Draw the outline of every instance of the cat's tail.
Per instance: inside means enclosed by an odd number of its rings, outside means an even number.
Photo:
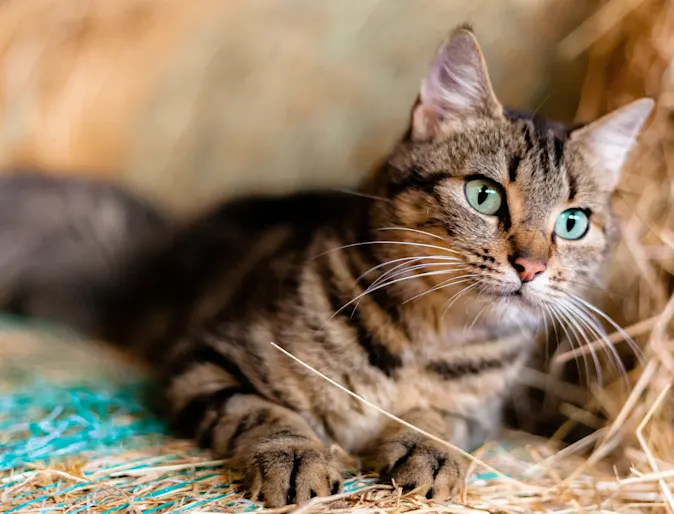
[[[168,229],[167,217],[156,207],[112,185],[80,179],[48,176],[35,172],[23,172],[0,177],[0,311],[33,317],[46,318],[66,324],[89,335],[98,335],[106,296],[123,282],[127,263]]]

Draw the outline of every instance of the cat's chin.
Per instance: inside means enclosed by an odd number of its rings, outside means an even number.
[[[501,304],[505,307],[520,307],[523,309],[535,309],[539,307],[543,301],[540,297],[540,293],[525,285],[505,285],[498,289],[492,289],[488,291],[484,291],[480,294],[490,297],[490,302],[501,300]]]

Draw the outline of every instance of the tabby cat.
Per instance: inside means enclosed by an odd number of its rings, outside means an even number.
[[[383,166],[366,181],[357,195],[316,192],[284,197],[241,199],[225,205],[153,242],[121,268],[109,287],[94,287],[86,303],[96,312],[94,334],[138,349],[159,374],[175,426],[243,469],[252,495],[273,508],[340,491],[343,459],[336,447],[368,457],[367,461],[402,487],[425,489],[429,497],[444,499],[456,496],[462,486],[465,464],[456,453],[379,414],[331,386],[271,346],[272,341],[356,393],[405,420],[470,452],[498,431],[503,402],[528,357],[546,312],[562,315],[565,308],[580,311],[592,322],[592,309],[583,296],[587,286],[601,275],[615,230],[609,202],[621,168],[654,102],[641,99],[585,126],[572,128],[506,111],[495,97],[478,43],[470,30],[461,26],[441,46],[422,84],[406,135]]]

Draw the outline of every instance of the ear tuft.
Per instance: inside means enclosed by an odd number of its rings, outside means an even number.
[[[455,131],[460,123],[472,118],[487,117],[497,117],[502,115],[502,107],[494,95],[483,56],[478,43],[470,28],[462,26],[455,30],[446,42],[440,47],[427,75],[422,83],[419,99],[413,113],[411,134],[413,140],[426,142],[442,138]]]
[[[604,175],[604,181],[610,189],[614,189],[618,182],[621,170],[635,144],[639,133],[653,109],[655,102],[649,98],[642,98],[614,111],[595,121],[571,133],[571,140],[579,144],[582,150],[591,160],[592,167]]]

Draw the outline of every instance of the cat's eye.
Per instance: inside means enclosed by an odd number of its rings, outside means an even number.
[[[465,194],[469,204],[476,210],[481,213],[487,215],[495,215],[501,207],[503,200],[503,196],[500,187],[494,182],[490,180],[482,178],[475,178],[467,181],[465,185]]]
[[[560,237],[567,240],[577,240],[582,238],[587,232],[589,228],[589,218],[586,212],[580,209],[567,209],[560,214],[556,219],[554,231]]]

